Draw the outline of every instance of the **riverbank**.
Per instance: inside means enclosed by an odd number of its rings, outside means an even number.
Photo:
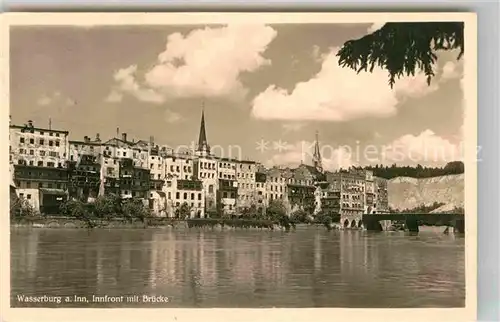
[[[34,217],[18,219],[11,222],[11,227],[48,228],[62,228],[66,229],[70,228],[79,229],[99,228],[110,229],[115,228],[119,229],[128,228],[132,229],[159,228],[177,228],[222,229],[251,229],[288,230],[295,227],[294,222],[287,226],[283,226],[271,220],[245,219],[217,219],[213,218],[199,219],[188,219],[184,220],[164,217],[150,217],[143,220],[137,219],[116,218],[104,219],[81,220],[76,218],[61,216],[50,216],[48,217]]]

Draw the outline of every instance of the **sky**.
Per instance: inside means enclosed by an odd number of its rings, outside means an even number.
[[[398,164],[439,166],[462,158],[462,143],[464,103],[462,90],[463,60],[456,61],[457,52],[440,52],[435,68],[436,76],[429,87],[421,74],[399,79],[392,90],[388,84],[388,73],[377,69],[372,73],[359,73],[339,66],[336,53],[345,41],[361,37],[379,28],[379,24],[283,24],[279,25],[100,26],[84,27],[58,26],[16,26],[11,28],[10,43],[10,96],[12,124],[23,124],[32,119],[37,127],[47,127],[51,118],[52,128],[70,130],[70,140],[82,140],[84,136],[95,137],[97,132],[105,140],[116,136],[117,128],[136,140],[154,138],[157,144],[173,147],[190,146],[197,141],[202,107],[204,106],[207,136],[215,154],[260,162],[266,165],[292,166],[311,162],[312,146],[318,131],[324,167],[330,170],[357,165],[380,164]]]

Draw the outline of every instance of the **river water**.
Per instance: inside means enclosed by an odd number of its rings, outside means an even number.
[[[421,232],[416,236],[402,232],[328,231],[321,227],[300,227],[294,232],[238,230],[218,231],[194,229],[126,229],[100,230],[11,228],[11,307],[157,307],[331,307],[376,308],[461,307],[465,306],[464,237],[432,232]],[[46,301],[53,296],[70,297],[70,302],[58,304]],[[25,302],[20,296],[48,296],[40,302]],[[153,304],[144,296],[164,296]],[[101,296],[99,302],[92,296]]]

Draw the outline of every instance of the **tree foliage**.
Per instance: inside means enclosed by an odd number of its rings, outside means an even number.
[[[189,203],[185,202],[183,203],[175,209],[175,216],[180,219],[185,219],[190,217],[191,213],[191,207],[187,204]]]
[[[19,219],[28,217],[32,217],[37,215],[37,213],[34,208],[28,201],[28,200],[23,198],[15,197],[10,200],[10,215],[11,219]]]
[[[418,70],[424,72],[429,85],[435,75],[433,66],[437,59],[436,51],[445,50],[460,49],[457,60],[461,59],[464,53],[464,22],[398,22],[396,23],[387,23],[380,29],[359,39],[347,41],[338,52],[340,66],[352,68],[358,72],[365,71],[373,72],[374,68],[379,67],[388,71],[389,75],[389,84],[392,89],[396,79],[405,76],[414,76]]]
[[[127,200],[123,202],[121,207],[122,209],[123,216],[129,220],[136,219],[143,221],[149,216],[149,212],[148,210],[141,199],[133,198]]]
[[[97,216],[101,218],[111,218],[116,216],[122,213],[121,202],[121,198],[117,195],[112,194],[110,195],[99,196],[94,203]]]
[[[449,175],[460,174],[464,173],[464,163],[460,161],[454,161],[448,163],[443,167],[425,167],[421,165],[413,166],[399,166],[395,164],[388,166],[379,165],[356,168],[354,169],[364,169],[373,171],[374,176],[389,179],[402,176],[408,177],[419,178],[427,178],[439,176]]]

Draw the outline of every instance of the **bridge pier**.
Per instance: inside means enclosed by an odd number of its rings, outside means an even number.
[[[454,232],[457,233],[464,234],[465,232],[465,220],[463,219],[455,219],[453,223]]]
[[[409,232],[419,232],[419,224],[417,219],[413,217],[406,218],[406,222],[405,220],[406,226]]]
[[[383,230],[382,226],[378,220],[364,220],[363,223],[367,231],[379,231],[377,232],[383,231]]]

